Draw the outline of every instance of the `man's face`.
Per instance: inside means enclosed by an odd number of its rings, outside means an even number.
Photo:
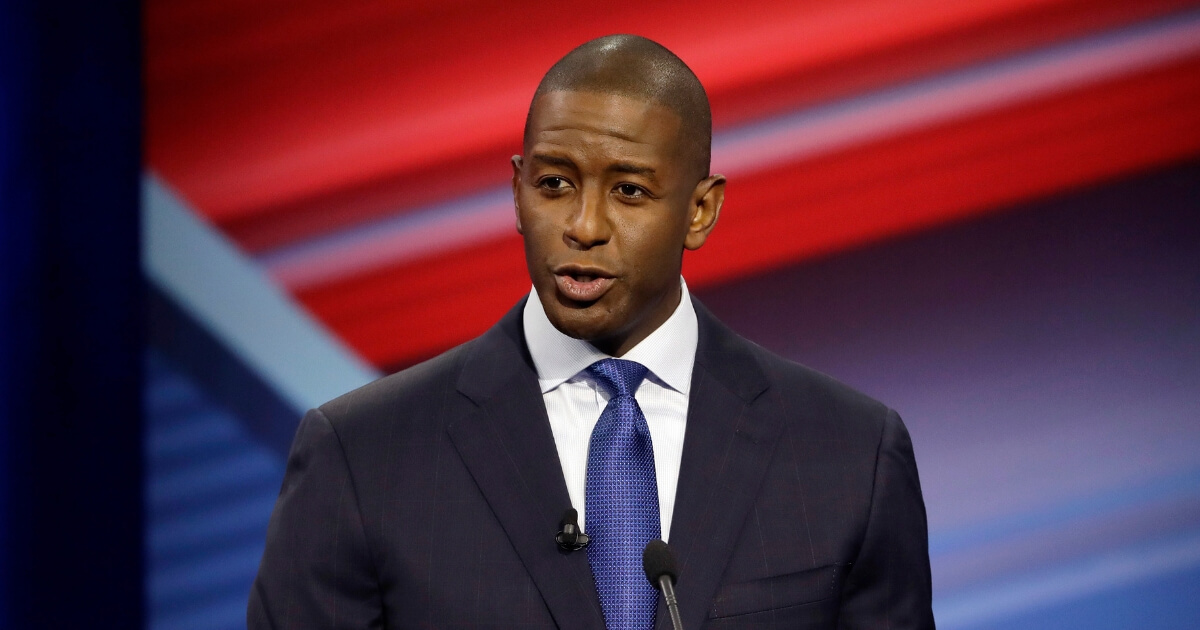
[[[680,136],[682,121],[673,111],[657,103],[618,95],[558,90],[544,94],[533,105],[527,136],[526,155],[513,157],[513,186],[518,229],[523,236],[529,274],[550,321],[564,334],[590,342],[611,355],[621,356],[666,321],[679,303],[682,251],[700,247],[715,223],[723,195],[724,179],[717,175],[699,181]]]

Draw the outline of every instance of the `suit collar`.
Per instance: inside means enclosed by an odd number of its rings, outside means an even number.
[[[471,343],[456,385],[458,390],[478,405],[482,405],[500,392],[509,393],[508,387],[516,386],[528,376],[532,376],[536,386],[536,372],[526,346],[520,320],[526,299],[522,299],[502,317],[497,324]],[[496,371],[500,367],[507,368],[502,371]]]
[[[665,322],[621,358],[642,363],[660,383],[688,396],[698,340],[698,321],[686,282],[680,277],[681,301]],[[543,394],[577,375],[594,362],[609,357],[590,343],[570,337],[555,328],[548,318],[535,292],[531,291],[522,310],[522,328],[528,350],[533,359]]]
[[[746,403],[751,402],[768,388],[769,383],[753,350],[757,348],[728,328],[697,300],[693,298],[693,304],[697,315],[699,334],[696,363],[704,367],[712,378]]]

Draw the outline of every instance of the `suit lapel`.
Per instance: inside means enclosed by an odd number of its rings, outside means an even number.
[[[683,452],[670,543],[678,559],[680,575],[678,589],[683,627],[701,627],[731,552],[760,486],[783,421],[768,400],[757,400],[769,384],[751,350],[751,345],[731,332],[699,303],[695,302],[699,326],[699,342],[693,375]],[[658,617],[658,628],[671,627],[663,609]]]
[[[478,340],[465,360],[458,387],[460,392],[476,404],[474,410],[453,422],[447,430],[454,445],[526,567],[559,627],[603,629],[603,619],[585,552],[564,553],[552,541],[564,511],[571,505],[534,369],[526,351],[520,321],[522,302],[506,315],[499,324]]]

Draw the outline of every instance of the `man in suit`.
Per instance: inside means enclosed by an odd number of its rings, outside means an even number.
[[[308,412],[298,429],[248,612],[251,628],[604,628],[667,627],[666,611],[640,572],[640,550],[650,538],[666,538],[678,560],[677,590],[684,628],[932,628],[926,520],[911,444],[895,412],[831,379],[774,355],[733,334],[690,296],[681,275],[683,251],[700,248],[718,221],[725,177],[709,174],[711,120],[705,91],[685,64],[660,45],[636,36],[612,36],[586,43],[555,64],[536,91],[526,125],[523,154],[513,158],[513,200],[534,291],[486,334],[427,362],[382,379]],[[555,544],[564,512],[574,506],[592,543],[580,551]]]

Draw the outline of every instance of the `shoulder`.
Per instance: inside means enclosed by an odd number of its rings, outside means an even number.
[[[479,340],[472,340],[426,361],[383,377],[331,400],[320,406],[320,411],[332,420],[354,416],[373,415],[379,412],[418,404],[443,395],[446,390],[453,390],[464,360],[471,348]]]
[[[525,300],[521,300],[493,326],[481,335],[426,361],[382,378],[334,399],[320,406],[317,411],[328,420],[335,433],[342,437],[353,436],[354,441],[369,445],[379,438],[430,437],[452,419],[468,412],[482,397],[478,391],[494,385],[505,374],[525,374],[521,367],[529,362],[520,321]]]
[[[890,412],[887,405],[831,376],[756,346],[760,363],[777,396],[791,406],[800,406],[842,422],[862,422],[881,423]]]
[[[370,453],[404,451],[406,444],[430,444],[438,439],[447,422],[462,414],[471,403],[457,391],[457,384],[467,359],[479,344],[478,337],[421,363],[383,377],[331,400],[309,414],[318,414],[328,422],[330,431],[352,461],[370,460]]]
[[[336,429],[341,424],[358,424],[387,421],[400,415],[407,417],[418,416],[435,409],[445,409],[452,402],[463,398],[458,391],[463,381],[480,378],[479,367],[482,363],[493,369],[509,368],[521,360],[524,341],[520,326],[520,313],[524,303],[523,299],[493,326],[483,334],[426,361],[381,378],[321,405],[318,410],[329,419]]]
[[[726,379],[744,381],[752,377],[760,382],[760,393],[754,403],[769,405],[784,416],[785,425],[797,430],[828,436],[854,434],[856,442],[872,442],[878,439],[887,423],[897,416],[887,405],[833,377],[772,352],[735,333],[702,307],[698,307],[702,334],[710,337],[700,345],[709,348],[710,364],[728,364],[709,366],[710,371],[726,373]]]
[[[456,385],[466,357],[478,340],[473,340],[427,361],[381,378],[333,399],[308,413],[298,431],[294,445],[319,439],[320,448],[331,448],[338,452],[353,477],[359,481],[357,490],[368,495],[376,479],[397,460],[415,465],[428,459],[444,438],[446,425],[469,410],[471,403],[458,393]],[[300,439],[301,434],[309,436],[306,441]]]

